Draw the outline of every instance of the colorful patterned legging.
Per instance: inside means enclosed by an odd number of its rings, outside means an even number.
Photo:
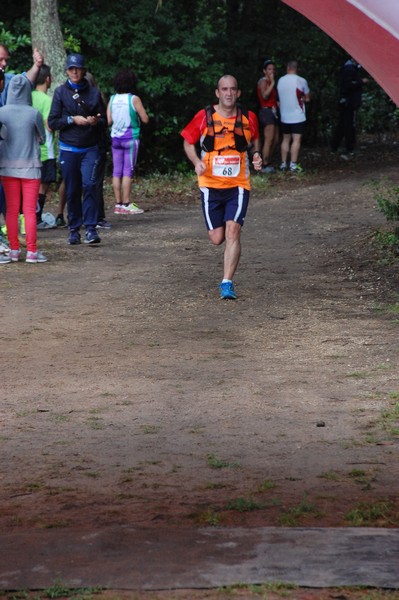
[[[26,241],[27,251],[36,252],[37,248],[36,242],[37,238],[36,207],[40,183],[40,179],[27,179],[3,176],[2,181],[6,199],[6,218],[7,234],[11,250],[18,250],[20,246],[18,236],[18,221],[21,205],[21,196],[22,198],[22,211],[25,218]]]

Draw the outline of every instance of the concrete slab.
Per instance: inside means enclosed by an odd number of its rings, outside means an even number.
[[[69,588],[98,586],[110,589],[140,589],[145,590],[191,588],[210,588],[237,583],[255,584],[275,581],[291,583],[308,587],[326,587],[350,585],[364,585],[382,588],[399,588],[399,530],[370,528],[297,528],[225,529],[221,528],[192,530],[178,529],[137,529],[129,527],[117,527],[87,532],[79,530],[33,530],[2,534],[0,542],[0,588],[6,590],[50,588],[58,578]]]

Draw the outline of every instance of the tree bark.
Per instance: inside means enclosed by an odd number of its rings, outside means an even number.
[[[31,28],[32,46],[38,48],[43,54],[45,64],[49,65],[51,69],[53,90],[59,85],[65,81],[65,65],[66,55],[59,17],[57,0],[31,0]]]

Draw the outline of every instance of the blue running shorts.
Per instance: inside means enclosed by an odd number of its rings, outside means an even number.
[[[243,225],[247,210],[249,201],[249,191],[241,187],[237,187],[221,189],[214,188],[200,187],[201,194],[202,206],[206,224],[208,230],[212,230],[224,226],[227,221],[233,221]]]

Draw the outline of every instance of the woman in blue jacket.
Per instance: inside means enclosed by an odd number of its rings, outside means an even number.
[[[68,78],[66,82],[55,90],[48,120],[49,127],[53,130],[59,130],[59,140],[60,152],[59,159],[62,175],[65,185],[68,214],[69,237],[68,242],[73,245],[80,244],[80,229],[83,224],[86,230],[84,242],[88,244],[95,244],[101,241],[96,229],[98,218],[97,175],[96,171],[99,159],[98,143],[100,134],[99,125],[106,126],[106,120],[105,107],[98,88],[89,85],[85,77],[86,70],[83,56],[79,54],[72,54],[67,57],[66,67]]]

